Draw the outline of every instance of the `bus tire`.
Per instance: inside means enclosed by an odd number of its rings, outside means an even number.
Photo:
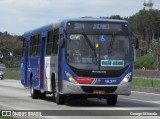
[[[40,99],[45,99],[46,97],[46,92],[42,93],[40,93],[39,96]]]
[[[117,101],[118,95],[110,95],[109,98],[108,96],[106,100],[108,105],[112,106],[116,105]]]
[[[67,96],[57,93],[56,94],[56,104],[61,105],[63,105],[65,103],[66,97]]]
[[[52,97],[54,103],[56,100],[56,89],[55,80],[55,76],[56,75],[52,74],[52,92],[53,96]]]
[[[34,89],[34,86],[32,78],[31,77],[30,84],[30,92],[32,99],[38,99],[40,92],[39,91]]]

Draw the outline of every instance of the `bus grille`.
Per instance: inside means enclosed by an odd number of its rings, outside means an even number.
[[[117,86],[104,87],[90,86],[81,86],[82,90],[86,93],[93,93],[94,90],[105,90],[106,93],[111,93],[115,92],[115,91],[117,88]]]

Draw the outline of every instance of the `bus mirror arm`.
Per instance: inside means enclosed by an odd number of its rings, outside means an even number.
[[[59,47],[64,48],[65,44],[65,39],[62,37],[61,36],[58,42]]]
[[[133,32],[132,33],[134,39],[133,43],[136,50],[139,49],[139,40]]]
[[[139,49],[139,41],[137,37],[135,40],[135,49]]]
[[[136,62],[137,57],[136,56],[136,49],[134,45],[132,46],[133,52],[133,62]]]

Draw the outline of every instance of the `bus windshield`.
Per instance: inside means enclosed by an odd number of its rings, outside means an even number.
[[[67,63],[71,66],[77,69],[88,70],[119,70],[129,65],[129,36],[125,35],[116,35],[112,34],[108,35],[107,34],[97,35],[84,34],[86,33],[82,34],[69,34],[69,36],[67,40]]]

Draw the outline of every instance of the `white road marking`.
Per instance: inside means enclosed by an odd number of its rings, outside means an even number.
[[[136,99],[128,99],[127,97],[127,100],[130,100],[142,102],[151,103],[160,104],[160,101],[149,101]]]
[[[159,95],[160,97],[160,94],[152,93],[143,92],[131,91],[134,93],[139,93],[148,94],[155,95]]]
[[[23,110],[25,109],[15,107],[7,106],[9,105],[0,104],[0,106],[6,107],[17,110]]]

